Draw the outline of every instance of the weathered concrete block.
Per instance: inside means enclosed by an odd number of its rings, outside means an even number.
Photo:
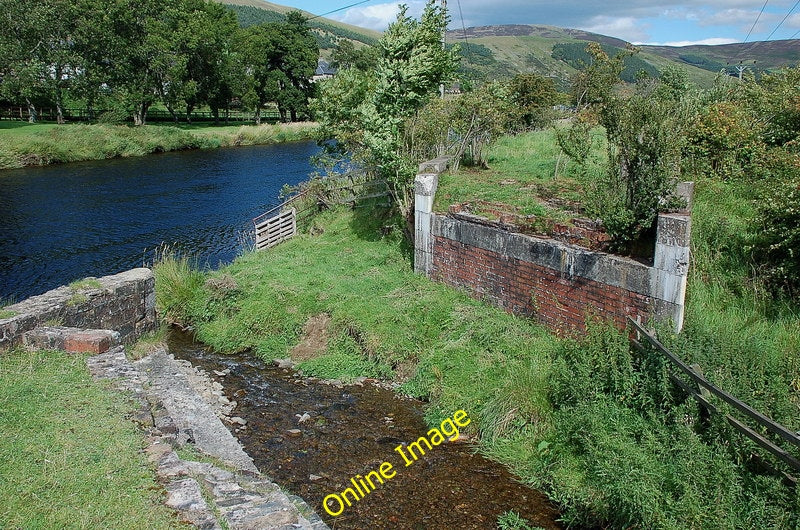
[[[86,330],[77,328],[61,327],[40,327],[25,333],[23,337],[23,344],[30,349],[39,349],[62,350],[72,353],[86,353],[97,354],[104,353],[114,346],[120,345],[120,333],[109,330]]]
[[[689,247],[690,243],[690,237],[691,219],[687,214],[659,214],[658,219],[656,244],[672,246]]]

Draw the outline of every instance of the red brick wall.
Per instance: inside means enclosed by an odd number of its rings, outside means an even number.
[[[647,296],[578,276],[569,279],[559,271],[434,235],[432,278],[452,286],[466,289],[475,298],[487,300],[511,313],[533,317],[560,333],[584,332],[587,313],[613,320],[620,328],[626,328],[625,316],[649,318],[650,300]]]

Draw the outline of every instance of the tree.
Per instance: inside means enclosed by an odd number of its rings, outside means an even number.
[[[587,50],[592,57],[592,64],[577,76],[573,89],[577,100],[584,105],[583,116],[574,122],[569,135],[562,133],[558,138],[563,147],[575,147],[567,153],[576,155],[579,163],[585,162],[586,151],[574,144],[589,143],[588,116],[595,116],[604,129],[608,139],[607,170],[598,180],[585,182],[587,210],[589,214],[600,218],[618,250],[630,251],[640,239],[654,229],[658,211],[666,205],[671,205],[677,179],[681,169],[681,155],[689,113],[674,85],[679,85],[680,75],[668,76],[668,80],[678,80],[671,85],[663,85],[657,81],[643,78],[635,93],[627,96],[617,92],[624,55],[619,54],[611,59],[596,43],[590,43]]]
[[[389,182],[392,195],[402,216],[408,220],[413,213],[411,193],[417,160],[413,160],[405,148],[404,137],[406,122],[436,94],[437,89],[455,70],[457,62],[457,50],[446,50],[439,41],[448,21],[446,13],[429,0],[419,21],[407,16],[407,6],[401,5],[396,21],[390,25],[378,44],[379,56],[378,65],[373,78],[352,76],[362,80],[362,88],[366,90],[364,99],[346,116],[339,113],[327,111],[319,114],[324,130],[333,137],[348,142],[346,147],[361,164]],[[319,108],[328,109],[340,94],[341,84],[335,83],[325,84]]]
[[[331,66],[337,69],[347,69],[351,68],[363,71],[373,70],[377,68],[378,60],[378,48],[371,46],[365,46],[360,48],[356,48],[353,41],[346,39],[340,39],[331,54]]]
[[[0,11],[4,17],[4,29],[0,38],[0,58],[4,64],[2,90],[11,99],[23,99],[29,108],[29,121],[37,121],[36,103],[39,98],[52,103],[56,106],[58,123],[64,123],[64,92],[77,71],[78,58],[76,54],[72,34],[78,17],[75,2],[67,0],[22,0],[18,1],[0,0]]]
[[[247,28],[240,32],[239,42],[241,69],[247,80],[244,99],[248,106],[255,108],[255,121],[260,124],[262,107],[269,102],[275,102],[278,106],[282,119],[295,121],[299,115],[307,111],[308,100],[313,90],[311,79],[316,68],[319,51],[315,39],[307,26],[306,21],[298,12],[292,12],[287,17],[287,22],[275,22]]]
[[[285,31],[281,32],[283,39],[279,41],[279,47],[280,61],[278,69],[282,72],[284,81],[281,87],[277,101],[278,107],[283,121],[287,121],[287,112],[291,121],[297,121],[299,114],[308,114],[308,101],[314,95],[315,86],[311,81],[317,66],[319,51],[317,41],[307,24],[307,20],[299,11],[292,11],[287,16],[287,20],[284,24]]]
[[[511,80],[509,88],[511,99],[514,103],[515,113],[520,126],[525,129],[542,128],[552,121],[552,108],[558,100],[558,94],[555,84],[552,79],[532,74],[519,74]]]

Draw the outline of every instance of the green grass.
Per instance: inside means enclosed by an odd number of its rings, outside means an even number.
[[[281,245],[278,249],[244,255],[215,275],[231,275],[238,289],[220,293],[190,278],[176,283],[173,263],[156,265],[156,283],[162,307],[181,308],[183,321],[193,324],[200,340],[223,352],[250,350],[267,359],[287,357],[289,350],[300,341],[302,329],[308,318],[326,312],[331,318],[327,356],[300,364],[305,373],[345,379],[361,375],[390,377],[403,373],[404,392],[433,399],[429,414],[433,420],[443,418],[462,407],[477,417],[484,409],[506,415],[505,405],[514,402],[518,410],[511,415],[526,421],[543,417],[547,403],[537,391],[557,341],[542,327],[476,301],[464,294],[415,274],[396,234],[381,240],[379,229],[386,220],[360,218],[351,213],[326,213],[315,222],[325,230],[321,236],[303,235]],[[197,286],[176,296],[165,295],[175,283]],[[492,437],[500,422],[485,421],[488,436]]]
[[[0,501],[0,528],[173,528],[182,527],[169,509],[162,504],[162,494],[142,452],[143,438],[133,423],[124,418],[131,408],[125,399],[106,390],[91,380],[85,365],[85,357],[52,352],[10,352],[0,356]]]
[[[545,491],[562,506],[564,521],[578,526],[669,528],[794,528],[798,523],[799,495],[783,485],[779,476],[759,468],[750,455],[763,453],[719,420],[703,421],[695,403],[677,393],[666,378],[663,358],[632,353],[625,333],[594,325],[585,341],[561,341],[528,320],[514,317],[412,273],[408,255],[396,232],[381,238],[379,229],[390,221],[364,209],[357,212],[327,212],[313,222],[324,231],[319,236],[302,235],[270,251],[247,254],[212,276],[233,278],[234,289],[216,289],[186,266],[177,269],[168,262],[156,268],[157,291],[178,293],[161,299],[164,307],[173,307],[175,317],[196,329],[201,340],[222,351],[251,350],[266,359],[284,357],[299,340],[307,318],[326,312],[331,318],[327,355],[300,365],[308,374],[346,379],[364,375],[399,379],[403,392],[430,400],[426,418],[433,424],[459,408],[468,411],[481,436],[481,451],[508,465],[524,482]],[[698,362],[708,377],[748,403],[794,429],[800,428],[800,313],[796,302],[771,299],[751,271],[747,247],[752,238],[753,185],[707,181],[698,182],[694,207],[693,256],[684,333],[677,337],[661,335],[674,351],[691,362]],[[512,179],[545,185],[554,167],[547,162],[547,131],[500,141],[493,151],[492,169],[479,174],[495,186],[483,186],[467,172],[452,177],[439,191],[473,199],[470,189],[495,194],[482,196],[486,200],[514,200],[498,182]],[[516,525],[513,515],[507,514],[502,523]]]
[[[0,122],[0,169],[20,168],[30,166],[121,157],[141,156],[152,153],[187,149],[210,148],[277,143],[311,138],[317,125],[309,123],[303,123],[251,126],[222,126],[150,125],[139,127],[131,127],[122,125],[52,124],[25,124],[21,126],[18,122]]]
[[[550,129],[503,137],[490,146],[488,158],[490,169],[463,168],[456,172],[445,172],[440,177],[434,208],[438,211],[447,211],[449,205],[478,200],[509,205],[523,215],[534,215],[564,221],[570,217],[565,211],[571,208],[580,208],[582,193],[581,181],[566,156],[560,154],[556,141],[556,129]],[[597,129],[591,134],[594,146],[593,168],[599,172],[602,163],[605,138],[601,130]],[[556,163],[560,169],[556,175]]]

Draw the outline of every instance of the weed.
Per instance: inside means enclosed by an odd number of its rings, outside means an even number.
[[[529,522],[514,511],[507,511],[500,515],[497,520],[497,525],[500,530],[540,530],[540,527],[534,527],[530,526]]]
[[[128,357],[132,360],[137,360],[145,357],[155,352],[166,348],[166,334],[167,328],[161,325],[157,331],[145,334],[138,339],[136,343],[126,349]]]
[[[103,287],[101,283],[95,278],[86,278],[86,279],[74,281],[69,284],[69,288],[74,291],[80,291],[96,289],[102,289]]]

